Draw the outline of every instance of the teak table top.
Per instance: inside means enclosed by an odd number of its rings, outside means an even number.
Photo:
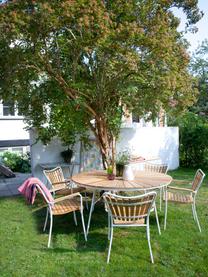
[[[168,185],[172,182],[172,177],[166,174],[161,173],[138,171],[137,172],[133,181],[123,180],[122,177],[118,177],[114,180],[108,180],[107,175],[105,171],[98,171],[94,171],[84,172],[77,174],[72,177],[72,181],[78,185],[82,186],[86,188],[97,190],[112,190],[125,191],[144,190],[157,189]]]

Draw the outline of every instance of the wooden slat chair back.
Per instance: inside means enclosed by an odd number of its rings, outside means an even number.
[[[62,169],[60,168],[62,167],[56,167],[56,168],[49,170],[45,170],[43,171],[48,181],[49,181],[53,188],[58,187],[59,187],[61,182],[62,184],[65,181]],[[65,187],[67,186],[63,184]]]
[[[139,222],[140,219],[143,219],[148,216],[148,213],[150,210],[155,197],[155,194],[151,194],[146,196],[137,196],[136,198],[116,196],[113,196],[107,193],[104,197],[107,208],[109,210],[113,220],[117,223],[125,224],[126,223],[128,224],[135,223]]]
[[[152,207],[153,207],[157,193],[153,191],[145,194],[131,197],[127,196],[121,196],[113,194],[107,192],[103,194],[103,198],[105,203],[106,210],[108,213],[108,238],[110,241],[108,252],[107,263],[109,263],[111,249],[113,236],[113,228],[117,226],[120,227],[131,227],[135,226],[142,227],[146,227],[147,237],[150,254],[151,260],[153,264],[154,262],[150,241],[149,220],[149,215]]]
[[[168,165],[166,164],[159,164],[145,163],[144,168],[145,171],[150,172],[154,172],[167,174],[168,169]],[[161,188],[160,191],[160,212],[162,208],[162,198],[163,188]]]
[[[168,165],[166,164],[157,164],[145,163],[144,168],[145,171],[151,172],[155,172],[162,173],[166,174],[168,170]]]
[[[201,227],[199,222],[197,213],[196,208],[196,199],[197,193],[200,187],[201,186],[205,176],[204,172],[200,169],[198,169],[193,180],[191,188],[176,187],[172,186],[168,186],[168,190],[166,195],[164,198],[165,201],[168,201],[183,204],[191,204],[192,206],[192,210],[194,221],[196,222],[200,232],[201,232]],[[166,225],[166,221],[167,215],[165,218],[165,227]]]
[[[74,186],[70,181],[69,179],[66,180],[63,173],[62,168],[58,166],[58,167],[55,168],[50,170],[43,170],[44,174],[51,185],[53,193],[57,195],[69,195],[69,194],[85,192],[85,199],[87,210],[88,208],[88,201],[86,195],[86,189],[82,187],[74,187]]]
[[[201,185],[205,176],[204,172],[200,169],[198,169],[195,175],[194,179],[192,183],[192,187],[193,191],[197,192]]]

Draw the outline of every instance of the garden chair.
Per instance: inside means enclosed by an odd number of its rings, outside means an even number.
[[[201,227],[198,218],[196,210],[196,199],[197,193],[202,183],[205,176],[204,172],[200,169],[198,169],[196,173],[192,183],[191,184],[191,188],[186,188],[178,187],[168,186],[168,189],[166,197],[164,197],[164,200],[167,201],[184,204],[191,204],[192,208],[193,217],[196,222],[200,232],[201,232]],[[165,227],[166,225],[166,219],[165,221]]]
[[[50,247],[52,230],[53,224],[53,216],[56,216],[66,214],[73,212],[75,224],[77,226],[76,211],[80,211],[85,240],[87,241],[87,237],[86,233],[84,220],[83,213],[83,204],[82,197],[80,193],[75,193],[65,196],[56,199],[52,202],[49,201],[48,198],[42,188],[37,184],[36,183],[36,187],[39,192],[42,196],[47,205],[47,209],[45,221],[43,231],[45,231],[47,224],[48,218],[48,214],[50,214],[50,227],[49,231],[48,248]]]
[[[87,190],[85,188],[81,187],[75,187],[72,183],[70,179],[66,180],[64,177],[63,171],[62,170],[59,166],[55,168],[50,170],[43,170],[44,174],[49,182],[51,186],[51,188],[50,190],[53,194],[58,195],[68,195],[74,193],[79,193],[84,192]],[[88,204],[86,196],[86,194],[85,192],[86,204],[87,210],[88,208]]]
[[[144,166],[144,170],[148,172],[155,172],[167,174],[168,169],[168,165],[166,164],[159,164],[145,163]],[[160,191],[160,210],[161,212],[162,204],[162,198],[163,188],[161,188]]]
[[[154,263],[150,240],[149,219],[150,212],[153,206],[156,209],[156,207],[154,204],[157,193],[153,191],[142,195],[127,197],[129,196],[121,196],[107,192],[103,194],[104,201],[106,209],[108,213],[108,238],[110,241],[107,259],[107,263],[109,263],[112,244],[113,234],[113,227],[146,227],[146,231],[151,260],[152,263]]]

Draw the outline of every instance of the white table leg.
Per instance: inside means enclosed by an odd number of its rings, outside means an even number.
[[[88,221],[87,230],[87,234],[88,236],[90,224],[91,220],[91,216],[94,209],[95,200],[95,196],[96,192],[94,189],[93,194],[93,195],[91,203],[90,211]]]

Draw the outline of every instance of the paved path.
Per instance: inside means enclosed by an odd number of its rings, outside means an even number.
[[[31,174],[29,173],[15,173],[16,175],[16,177],[12,178],[6,178],[1,176],[0,179],[0,197],[13,196],[18,195],[19,193],[17,189],[25,180],[31,176]]]

